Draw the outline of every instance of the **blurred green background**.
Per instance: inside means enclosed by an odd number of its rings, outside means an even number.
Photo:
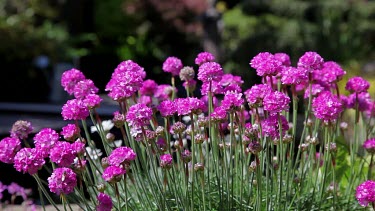
[[[249,66],[250,59],[258,53],[263,51],[288,53],[291,57],[293,65],[305,51],[316,51],[326,60],[333,60],[341,64],[348,73],[344,80],[353,75],[363,75],[374,83],[375,67],[375,1],[365,0],[241,0],[212,1],[198,0],[21,0],[0,0],[0,61],[2,73],[0,79],[1,101],[34,102],[50,102],[59,100],[51,97],[59,86],[58,78],[63,68],[74,67],[79,69],[99,87],[102,93],[114,69],[122,60],[131,59],[143,66],[147,72],[147,78],[151,78],[160,83],[169,83],[169,78],[164,76],[161,69],[163,61],[169,56],[178,56],[187,65],[194,66],[194,58],[200,51],[208,51],[216,55],[226,71],[242,76],[245,81],[244,90],[260,80]]]

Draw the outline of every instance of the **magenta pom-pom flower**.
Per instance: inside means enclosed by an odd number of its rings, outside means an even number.
[[[75,85],[73,92],[74,96],[74,97],[78,99],[82,99],[86,97],[87,95],[92,94],[96,94],[99,90],[94,84],[94,82],[90,79],[85,79],[80,81]]]
[[[295,85],[299,84],[304,81],[308,80],[308,73],[306,69],[304,68],[297,68],[293,67],[289,66],[291,67],[284,67],[281,72],[281,80],[282,84],[291,85]]]
[[[375,181],[369,180],[368,180],[357,186],[356,191],[356,198],[359,204],[364,207],[371,203],[375,202]]]
[[[175,101],[167,100],[163,101],[157,106],[157,107],[162,117],[166,117],[173,116],[177,111],[177,107]]]
[[[260,84],[258,85],[254,85],[249,89],[244,92],[246,99],[248,103],[251,108],[264,106],[263,105],[263,100],[265,96],[272,92],[272,88],[268,85],[264,84]]]
[[[161,168],[163,168],[167,169],[171,168],[173,163],[173,159],[171,155],[169,154],[163,154],[165,155],[161,155],[160,158],[160,164]]]
[[[10,132],[10,136],[14,138],[25,139],[28,137],[28,136],[33,130],[34,129],[31,123],[31,122],[23,120],[17,120],[13,125]]]
[[[330,84],[338,81],[342,79],[342,78],[346,73],[340,66],[340,65],[335,62],[331,61],[328,61],[324,63],[322,68],[313,71],[313,79],[317,81],[320,81],[324,83]]]
[[[282,63],[280,60],[276,59],[274,55],[268,52],[262,52],[253,57],[253,58],[250,62],[250,66],[256,70],[258,76],[274,76],[276,75],[281,71],[282,67]]]
[[[21,148],[21,142],[18,138],[6,137],[0,141],[0,161],[6,163],[10,164],[14,162],[14,158],[16,154]]]
[[[263,135],[271,138],[272,139],[278,139],[280,138],[279,123],[279,117],[281,121],[282,131],[282,137],[284,136],[286,132],[289,128],[289,125],[286,119],[283,115],[272,115],[262,121],[262,129]]]
[[[34,137],[34,142],[35,146],[42,155],[44,157],[48,156],[49,152],[53,147],[59,140],[59,135],[56,131],[51,128],[44,128],[38,132]]]
[[[348,96],[347,101],[346,107],[356,109],[356,103],[358,103],[358,110],[362,112],[365,111],[367,111],[372,106],[372,102],[370,94],[367,92],[363,92],[359,93],[353,93]]]
[[[88,96],[87,94],[83,100],[83,104],[89,109],[91,109],[99,107],[102,100],[103,100],[99,95],[95,94],[88,94]]]
[[[142,86],[139,90],[140,95],[144,95],[153,96],[156,91],[157,91],[158,87],[158,85],[154,80],[148,79],[143,82]]]
[[[329,121],[333,121],[338,119],[339,115],[343,110],[342,104],[340,100],[337,97],[337,96],[328,91],[325,91],[318,95],[318,97],[314,98],[312,104],[312,106],[314,114],[317,118],[322,120],[326,122]]]
[[[84,80],[85,78],[84,74],[79,70],[74,68],[71,69],[66,71],[62,74],[61,80],[61,84],[65,91],[66,91],[70,94],[73,94],[75,86],[78,82]]]
[[[156,98],[160,101],[167,100],[167,99],[171,99],[173,92],[176,93],[177,93],[177,89],[174,87],[170,85],[166,84],[162,84],[158,86],[156,92],[155,90],[154,97]]]
[[[265,110],[271,113],[278,113],[283,111],[287,111],[289,108],[290,99],[287,95],[283,93],[278,91],[273,91],[275,92],[271,92],[266,95],[263,100],[264,110]]]
[[[135,160],[136,156],[136,154],[131,148],[124,146],[123,146],[115,149],[114,149],[108,157],[108,163],[111,165],[116,166],[120,166],[125,163],[129,163],[131,161]]]
[[[68,194],[74,191],[74,187],[75,188],[77,184],[77,180],[76,175],[73,171],[72,169],[63,167],[63,168],[55,168],[52,174],[48,179],[48,184],[50,191],[58,195],[63,194]]]
[[[291,63],[289,55],[285,53],[275,53],[274,55],[275,59],[279,60],[282,64],[283,66],[287,67],[291,65]]]
[[[361,77],[357,76],[349,79],[346,84],[345,89],[351,92],[359,93],[364,92],[365,92],[369,89],[370,85],[370,83],[366,80]]]
[[[180,72],[180,71],[183,67],[182,61],[179,58],[175,57],[168,57],[164,62],[162,68],[164,72],[168,72],[172,74],[174,76],[178,76]]]
[[[141,127],[147,124],[148,124],[151,119],[153,114],[152,109],[143,104],[137,103],[139,104],[132,105],[129,109],[126,115],[126,119],[128,122],[130,126],[139,127]]]
[[[102,177],[104,180],[110,183],[114,183],[120,181],[123,174],[124,175],[126,172],[126,170],[121,168],[117,166],[108,166],[103,172]]]
[[[217,106],[211,114],[210,113],[210,118],[212,121],[219,122],[225,121],[227,118],[227,113],[226,109],[221,106],[218,107]]]
[[[189,97],[187,98],[178,98],[173,101],[175,102],[177,109],[177,113],[179,116],[184,115],[188,115],[191,113],[199,114],[200,113],[204,110],[205,105],[203,101],[197,98],[193,97]]]
[[[76,99],[72,99],[65,102],[67,103],[63,105],[61,114],[64,120],[82,120],[88,117],[89,115],[89,111],[82,100]]]
[[[17,171],[24,173],[35,174],[45,163],[45,161],[41,154],[40,154],[36,148],[23,148],[19,151],[18,151],[14,158],[14,166]]]
[[[208,94],[210,90],[212,94],[222,94],[224,93],[224,89],[223,88],[220,84],[221,83],[216,81],[213,81],[209,82],[203,82],[201,88],[201,94],[204,95],[208,95]],[[211,90],[209,89],[211,88]],[[211,84],[211,87],[210,86]]]
[[[328,87],[323,86],[322,84],[314,83],[313,85],[312,83],[311,89],[311,93],[312,97],[314,97],[318,95],[324,91],[328,91],[329,90]],[[310,94],[310,89],[308,86],[305,90],[304,94],[304,98],[306,99],[309,98]]]
[[[207,62],[213,62],[215,60],[215,56],[212,54],[208,52],[200,52],[195,59],[195,64],[200,65],[201,65]]]
[[[65,139],[69,141],[73,141],[77,139],[79,137],[80,133],[80,128],[75,124],[69,124],[63,127],[61,132],[60,133],[64,138]]]
[[[323,66],[324,60],[318,53],[314,52],[305,52],[299,59],[297,65],[298,67],[307,69],[310,72],[314,71],[312,70],[317,70],[322,68]]]
[[[76,156],[74,152],[70,143],[62,141],[59,142],[58,141],[50,151],[50,159],[51,161],[56,163],[60,167],[69,167],[73,162]]]
[[[98,198],[97,196],[98,204],[96,207],[96,211],[111,211],[113,204],[111,198],[111,197],[104,193],[99,193]]]
[[[224,98],[221,103],[221,107],[227,111],[227,112],[231,112],[237,110],[241,107],[244,102],[244,100],[242,97],[242,93],[232,92],[227,92],[224,97]]]
[[[216,82],[220,81],[224,73],[223,72],[221,65],[215,62],[206,62],[199,67],[197,76],[198,80],[200,80],[203,82],[218,81]]]
[[[371,154],[374,154],[375,152],[375,138],[373,138],[366,140],[363,144],[363,148],[368,152]]]

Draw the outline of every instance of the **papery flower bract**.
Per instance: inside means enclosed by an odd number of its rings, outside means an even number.
[[[342,104],[335,94],[334,96],[330,91],[326,91],[321,93],[317,96],[317,97],[313,99],[312,106],[313,112],[316,117],[326,122],[329,121],[333,121],[338,119],[339,115],[343,110]]]
[[[76,156],[74,152],[70,143],[64,141],[60,141],[59,143],[58,141],[50,151],[50,155],[49,156],[51,161],[56,163],[60,167],[69,167],[73,162]]]
[[[102,102],[103,99],[98,95],[96,94],[88,94],[88,96],[87,94],[83,100],[83,104],[89,109],[91,109],[99,107],[101,102]]]
[[[273,91],[275,92],[271,92],[266,95],[263,100],[264,110],[265,110],[271,113],[278,113],[283,111],[287,111],[289,108],[290,99],[287,95],[283,93],[278,91]]]
[[[282,66],[282,62],[280,60],[276,59],[274,55],[268,52],[262,52],[253,57],[250,62],[250,66],[256,70],[258,76],[274,76],[278,74],[281,70]]]
[[[162,117],[166,117],[173,116],[177,111],[177,107],[175,101],[167,100],[163,101],[157,106],[157,107]]]
[[[37,173],[38,170],[45,164],[45,160],[37,150],[36,148],[22,148],[21,150],[17,152],[14,158],[14,166],[17,171],[24,173],[28,173],[31,175]]]
[[[61,114],[64,120],[82,120],[88,117],[89,115],[89,111],[87,107],[85,105],[82,100],[76,99],[72,99],[65,102],[67,103],[63,105]]]
[[[129,147],[124,146],[114,149],[108,157],[108,161],[110,165],[116,166],[120,166],[125,162],[129,163],[131,161],[135,160],[136,156],[136,153]]]
[[[165,155],[161,155],[160,158],[160,164],[161,168],[163,168],[167,169],[171,168],[173,163],[173,159],[171,155],[169,154],[163,154]]]
[[[90,79],[85,79],[76,83],[76,84],[73,91],[74,95],[74,97],[78,99],[82,99],[86,97],[87,95],[92,94],[96,94],[99,90],[94,84],[94,82]]]
[[[365,92],[369,89],[370,85],[370,83],[366,80],[361,77],[357,76],[349,79],[346,84],[345,89],[351,92],[359,93],[364,92]]]
[[[113,204],[111,198],[111,197],[104,193],[99,193],[99,194],[97,198],[98,202],[99,202],[97,206],[96,207],[96,211],[111,211]]]
[[[268,136],[266,137],[271,137],[271,139],[279,139],[280,137],[279,124],[279,120],[278,116],[279,116],[281,120],[282,130],[282,134],[280,135],[284,136],[286,131],[289,129],[289,125],[286,119],[283,115],[271,115],[266,119],[262,121],[262,129],[263,135]]]
[[[222,69],[221,65],[215,62],[206,62],[199,67],[197,76],[198,80],[201,80],[202,82],[219,81],[220,81],[223,74],[224,74]]]
[[[299,59],[297,65],[298,67],[307,69],[310,73],[311,72],[314,70],[321,69],[323,65],[324,61],[324,60],[318,53],[314,52],[305,52]]]
[[[287,67],[291,65],[291,63],[289,55],[285,53],[275,53],[274,55],[275,59],[279,60],[282,64],[282,65]]]
[[[179,74],[179,76],[182,82],[183,81],[189,81],[194,79],[195,75],[195,71],[192,67],[188,66],[186,66],[182,68]]]
[[[77,125],[73,124],[69,124],[63,127],[61,132],[59,133],[63,136],[65,140],[72,141],[76,140],[79,137],[80,133],[80,129]]]
[[[268,85],[264,84],[260,84],[258,85],[254,85],[249,89],[244,92],[246,99],[248,103],[251,108],[263,106],[263,100],[266,95],[272,92],[272,88]]]
[[[42,155],[43,157],[47,157],[50,151],[59,140],[59,135],[56,131],[51,128],[44,128],[38,132],[34,137],[34,142],[35,146]]]
[[[372,154],[375,154],[375,138],[371,138],[367,140],[363,143],[363,147],[368,153]]]
[[[200,52],[195,59],[195,64],[200,65],[201,65],[207,62],[213,62],[215,60],[215,56],[212,54],[208,52]]]
[[[244,103],[244,99],[242,99],[242,93],[232,92],[227,92],[224,96],[224,98],[221,103],[221,107],[227,111],[227,112],[231,112],[239,109],[242,105]]]
[[[142,96],[143,95],[153,96],[156,91],[157,91],[158,85],[154,80],[148,79],[149,80],[145,80],[142,84],[142,86],[139,90],[139,92]]]
[[[130,126],[137,126],[141,127],[147,124],[148,124],[152,117],[153,113],[152,109],[143,104],[137,103],[139,104],[132,105],[129,109],[126,115],[126,119]]]
[[[371,203],[375,202],[375,181],[369,180],[367,180],[359,185],[356,189],[356,198],[359,204],[364,207]]]
[[[0,142],[0,161],[6,163],[11,164],[14,162],[14,158],[16,154],[21,148],[21,142],[18,138],[6,137],[7,138],[3,138]]]
[[[69,168],[64,167],[62,168],[55,168],[52,174],[47,180],[48,180],[48,184],[50,191],[58,195],[63,194],[68,194],[74,191],[74,187],[75,188],[77,184],[77,180],[76,175],[73,171],[73,170]]]
[[[120,181],[123,174],[124,175],[126,172],[126,170],[121,168],[117,166],[108,166],[103,172],[102,177],[104,180],[110,183],[114,183]]]
[[[31,122],[23,120],[17,120],[13,125],[10,132],[10,136],[14,138],[25,139],[28,137],[28,136],[33,130],[34,129],[31,123]]]
[[[281,72],[281,80],[282,84],[293,85],[299,84],[303,81],[308,80],[308,73],[306,69],[304,68],[286,67],[284,67]]]
[[[61,84],[65,91],[67,91],[69,95],[73,94],[75,85],[80,81],[85,79],[85,77],[83,73],[79,70],[74,68],[71,69],[66,71],[62,74],[61,79]]]
[[[162,68],[164,72],[168,72],[172,74],[172,76],[178,76],[180,72],[180,71],[183,67],[182,61],[179,58],[175,57],[171,56],[173,57],[168,57],[164,62]]]

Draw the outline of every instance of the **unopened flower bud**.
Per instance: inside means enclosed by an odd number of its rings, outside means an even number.
[[[174,133],[174,134],[178,134],[184,132],[186,128],[186,125],[184,123],[177,121],[179,122],[174,123],[171,129]]]
[[[106,136],[107,141],[110,143],[114,141],[115,137],[116,136],[112,133],[107,133]]]
[[[108,167],[109,166],[109,162],[107,157],[103,157],[101,160],[101,164],[103,168],[104,169]]]
[[[194,166],[194,169],[197,173],[199,171],[203,171],[204,169],[204,164],[200,163],[196,163]]]
[[[311,120],[309,117],[305,123],[304,121],[305,126],[307,127],[311,127],[313,124],[312,120]]]
[[[343,130],[347,130],[348,126],[348,123],[346,122],[341,122],[340,124],[340,128]]]
[[[309,145],[308,143],[302,143],[299,145],[299,149],[300,148],[302,152],[306,151]]]
[[[190,151],[186,149],[187,150],[185,150],[181,153],[181,157],[184,163],[188,163],[190,162],[192,158],[191,153]]]
[[[203,134],[196,134],[195,137],[195,143],[198,144],[202,144],[204,142],[205,138]]]
[[[289,134],[285,134],[282,141],[284,142],[282,143],[291,143],[293,141],[293,137]]]
[[[104,192],[106,188],[105,184],[101,183],[96,186],[99,192],[104,193]]]
[[[337,151],[337,146],[335,142],[332,142],[328,145],[330,146],[326,145],[326,149],[328,150],[332,153],[336,153]]]
[[[254,172],[256,170],[257,166],[256,161],[252,161],[249,166],[248,168],[250,172]]]
[[[262,146],[259,142],[255,141],[252,141],[248,146],[249,150],[251,153],[256,155],[257,154],[261,151],[262,151]]]
[[[160,126],[158,126],[155,130],[156,135],[159,136],[163,136],[164,134],[164,127]]]
[[[180,71],[179,76],[182,82],[183,81],[188,81],[194,78],[195,74],[195,72],[193,68],[189,66],[187,66],[183,67]]]
[[[205,117],[201,118],[200,117],[197,121],[198,125],[198,127],[206,127],[208,124],[208,119]]]

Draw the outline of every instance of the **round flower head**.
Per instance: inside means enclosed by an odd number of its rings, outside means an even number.
[[[157,106],[157,107],[162,117],[164,117],[173,116],[177,111],[177,107],[175,101],[167,100],[163,101]]]
[[[82,120],[88,117],[89,115],[89,111],[87,107],[85,105],[82,100],[76,99],[70,99],[72,100],[68,100],[66,104],[63,105],[61,114],[64,120]]]
[[[124,126],[125,121],[126,123],[126,119],[125,115],[124,115],[118,111],[116,111],[113,113],[113,117],[114,116],[112,120],[115,126],[119,128],[123,126]]]
[[[194,69],[193,68],[189,66],[186,66],[182,68],[179,74],[181,81],[188,81],[194,79],[195,73]]]
[[[108,157],[108,161],[110,165],[117,166],[119,166],[126,162],[126,163],[130,163],[128,162],[135,160],[136,156],[136,154],[131,148],[124,146],[114,149]]]
[[[102,100],[103,100],[99,95],[95,94],[88,94],[83,100],[83,104],[89,109],[91,109],[99,107]]]
[[[282,125],[282,137],[284,136],[286,131],[289,129],[289,125],[286,119],[283,115],[271,115],[266,119],[262,121],[262,129],[263,135],[271,138],[272,139],[279,139],[280,137],[279,125],[279,121],[278,116],[280,117]]]
[[[217,107],[216,107],[212,113],[210,115],[211,120],[217,122],[221,122],[226,120],[227,118],[227,113],[225,109],[221,106]]]
[[[152,109],[143,104],[137,103],[139,104],[132,105],[129,109],[126,115],[126,119],[130,126],[141,127],[147,124],[148,124],[152,117],[153,111],[152,113]]]
[[[168,72],[172,74],[172,76],[178,76],[183,66],[182,62],[179,58],[175,57],[168,57],[164,62],[162,68],[164,72]]]
[[[57,142],[54,147],[50,150],[50,159],[51,161],[56,163],[60,167],[68,167],[73,163],[76,156],[72,148],[71,144],[67,142],[61,141],[62,142]]]
[[[34,136],[34,142],[35,146],[38,150],[43,156],[44,157],[48,156],[48,154],[51,149],[57,143],[59,139],[59,135],[56,131],[51,128],[44,128]]]
[[[249,151],[253,154],[258,154],[261,150],[262,152],[262,146],[259,142],[255,141],[253,141],[249,143],[248,147]]]
[[[80,81],[84,80],[85,78],[84,74],[79,70],[74,68],[64,72],[61,77],[61,84],[65,91],[67,91],[70,95],[73,94],[75,85]]]
[[[219,81],[220,81],[223,74],[223,71],[221,65],[215,62],[206,62],[199,67],[198,72],[198,80],[201,80],[202,82]]]
[[[7,186],[5,185],[1,182],[0,183],[0,201],[3,197],[2,193],[7,189]]]
[[[305,52],[305,54],[300,57],[297,64],[298,67],[307,69],[310,73],[311,72],[314,70],[321,69],[323,65],[324,61],[323,59],[318,53],[314,52]]]
[[[193,113],[197,114],[201,113],[204,108],[205,105],[203,101],[197,98],[193,97],[190,97],[186,98],[179,98],[175,99],[175,103],[177,108],[177,112],[179,116],[183,115],[187,115],[191,113]]]
[[[314,98],[312,103],[312,107],[314,114],[317,118],[322,120],[326,122],[329,121],[333,121],[338,119],[339,115],[343,110],[342,104],[340,100],[337,97],[337,96],[328,91],[326,91],[321,93],[318,97]]]
[[[282,65],[287,67],[291,65],[291,63],[289,55],[285,53],[275,53],[274,55],[275,59],[279,60],[282,64]]]
[[[154,106],[152,103],[152,98],[151,96],[144,95],[140,96],[137,100],[137,103],[139,103],[143,104],[147,106]]]
[[[126,172],[126,170],[121,168],[117,166],[109,166],[103,171],[102,178],[106,181],[110,183],[115,183],[121,180],[122,174],[123,176]]]
[[[320,69],[314,70],[313,75],[313,79],[317,81],[321,81],[325,83],[330,84],[338,81],[342,79],[343,75],[347,74],[346,73],[340,66],[340,65],[335,62],[331,61],[328,61],[324,63],[322,69]]]
[[[195,64],[199,65],[203,65],[201,64],[208,62],[213,62],[215,59],[214,55],[208,52],[203,52],[199,53],[195,59]]]
[[[282,84],[293,85],[299,84],[303,81],[308,80],[308,73],[306,69],[304,68],[297,68],[293,67],[289,66],[291,67],[284,67],[281,72],[281,80]]]
[[[369,180],[368,180],[357,186],[356,191],[356,198],[359,204],[364,207],[371,203],[375,202],[375,181]]]
[[[370,85],[370,83],[366,80],[361,77],[357,76],[349,79],[345,87],[345,89],[351,92],[359,93],[364,92],[365,92],[369,89]]]
[[[274,76],[278,74],[281,70],[282,66],[282,62],[280,60],[276,59],[274,55],[268,52],[262,52],[253,57],[253,58],[250,62],[250,66],[256,70],[258,76]]]
[[[96,211],[111,211],[113,204],[111,198],[111,197],[104,193],[99,193],[99,194],[97,198],[98,202],[99,202],[97,206],[96,207]]]
[[[328,91],[329,89],[327,87],[323,86],[320,84],[317,83],[315,84],[316,83],[312,84],[311,91],[313,97],[318,95],[319,94],[324,91]],[[304,94],[304,98],[306,99],[309,98],[310,94],[310,90],[308,86],[305,90]]]
[[[19,151],[18,151],[14,158],[14,166],[17,171],[24,173],[34,174],[45,164],[45,160],[37,150],[36,148],[23,148]]]
[[[170,85],[166,84],[162,84],[158,86],[156,92],[154,93],[154,97],[158,99],[159,101],[168,100],[166,99],[171,99],[173,92],[177,93],[177,89]]]
[[[31,123],[32,122],[21,120],[17,120],[13,125],[10,132],[10,136],[14,138],[25,139],[27,138],[29,134],[33,131],[33,127]]]
[[[85,79],[78,82],[77,83],[74,88],[73,93],[74,93],[74,97],[78,99],[82,99],[86,97],[87,95],[91,94],[95,94],[98,92],[98,88],[94,85],[94,82],[90,79]]]
[[[171,168],[173,163],[173,159],[171,155],[169,154],[163,154],[165,155],[161,155],[160,158],[160,164],[161,168],[167,169]]]
[[[204,95],[208,95],[208,94],[210,90],[210,83],[211,85],[211,90],[212,94],[223,94],[224,92],[224,90],[222,86],[221,86],[219,82],[215,81],[210,81],[212,82],[203,82],[201,88],[201,94]]]
[[[358,101],[358,110],[362,112],[368,110],[372,106],[372,102],[370,94],[367,92],[362,92],[358,94],[356,93],[350,94],[348,97],[346,107],[356,109],[356,104]]]
[[[264,110],[268,111],[271,113],[278,113],[283,111],[287,111],[289,108],[290,99],[287,95],[283,93],[278,91],[273,91],[275,92],[271,92],[266,95],[263,100]]]
[[[142,84],[142,86],[139,90],[140,95],[144,95],[153,96],[157,89],[158,85],[154,80],[148,79],[149,80],[145,80]]]
[[[63,136],[65,140],[72,141],[76,140],[79,137],[80,133],[80,129],[77,125],[73,124],[69,124],[63,127],[61,132],[59,133]]]
[[[50,191],[58,195],[64,194],[68,194],[74,191],[74,187],[75,188],[77,184],[77,180],[76,175],[72,169],[63,167],[63,168],[55,168],[52,174],[47,180],[48,180],[48,184]]]
[[[266,95],[272,92],[272,88],[268,85],[264,84],[258,84],[260,85],[255,85],[253,86],[249,89],[244,92],[246,99],[248,103],[251,108],[259,107],[263,106],[263,100]]]
[[[83,155],[85,152],[85,143],[78,139],[76,141],[71,144],[72,153],[76,155]]]
[[[14,158],[16,154],[21,148],[21,142],[18,138],[6,137],[0,141],[0,161],[6,163],[11,164],[14,162]]]
[[[366,149],[367,152],[371,154],[375,154],[375,138],[373,138],[366,140],[363,144],[363,148]]]
[[[244,103],[244,99],[242,99],[242,93],[232,92],[227,92],[224,97],[224,98],[221,103],[221,106],[228,112],[234,111],[239,109],[242,105]]]
[[[193,79],[183,82],[183,87],[187,90],[189,90],[189,92],[194,92],[196,88],[197,81]]]

